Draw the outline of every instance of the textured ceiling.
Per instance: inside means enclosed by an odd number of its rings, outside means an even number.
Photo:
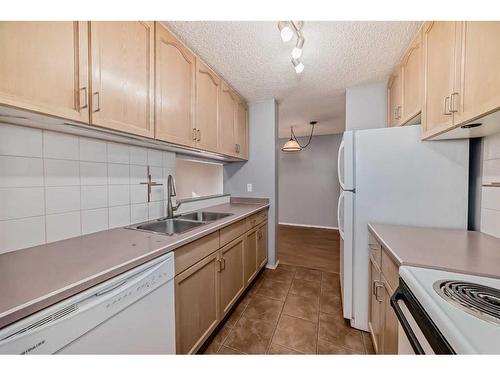
[[[210,65],[231,85],[250,102],[276,97],[279,104],[280,137],[288,136],[290,126],[294,126],[297,135],[309,133],[308,121],[318,120],[316,134],[338,133],[343,131],[345,119],[345,87],[387,79],[392,69],[401,57],[405,49],[420,26],[421,22],[323,22],[305,21],[303,28],[305,42],[302,59],[306,70],[300,75],[296,74],[290,61],[290,53],[294,45],[293,40],[285,44],[281,40],[276,22],[260,21],[253,22],[237,21],[232,22],[206,21],[165,21],[167,25],[190,47]]]

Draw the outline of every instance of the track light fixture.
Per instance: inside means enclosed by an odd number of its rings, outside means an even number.
[[[292,62],[293,65],[297,74],[301,74],[304,69],[304,64],[299,60],[302,54],[304,42],[304,38],[301,31],[303,25],[303,21],[278,21],[278,28],[280,32],[281,38],[284,43],[289,42],[293,38],[294,34],[297,38],[295,46],[291,52]]]

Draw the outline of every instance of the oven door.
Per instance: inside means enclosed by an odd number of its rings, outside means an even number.
[[[399,282],[399,286],[391,298],[391,305],[399,321],[398,354],[455,354],[453,349],[442,334],[402,279],[400,277]]]

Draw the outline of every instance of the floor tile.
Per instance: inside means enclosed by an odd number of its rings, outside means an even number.
[[[294,277],[298,279],[315,282],[320,282],[322,277],[322,272],[320,271],[306,268],[298,267]]]
[[[364,352],[364,347],[362,339],[361,331],[355,329],[349,326],[349,324],[342,316],[325,314],[326,313],[320,313],[319,328],[319,338],[341,346],[346,347],[358,352]]]
[[[224,345],[242,352],[250,354],[265,354],[274,330],[274,325],[258,319],[243,316],[232,330],[225,342]]]
[[[319,298],[320,286],[320,282],[312,282],[298,279],[294,279],[289,293],[299,295],[306,297],[310,297]]]
[[[279,322],[273,339],[273,343],[302,352],[303,353],[312,354],[316,353],[317,330],[317,325],[309,321],[302,319],[293,317],[286,315],[282,315]]]
[[[228,325],[224,325],[215,336],[212,341],[207,347],[204,353],[205,354],[214,354],[218,352],[224,341],[230,333],[231,329]]]
[[[239,304],[233,311],[227,320],[225,324],[227,326],[231,327],[235,326],[237,322],[242,315],[246,307],[245,305]]]
[[[222,345],[217,354],[222,355],[240,355],[245,354],[236,350],[223,345]]]
[[[247,306],[244,312],[243,316],[259,319],[274,324],[277,322],[281,312],[283,306],[283,302],[278,300],[269,298],[261,295],[255,295]]]
[[[288,315],[304,319],[317,323],[318,319],[319,306],[318,299],[314,297],[306,297],[298,295],[290,294],[286,297],[283,313]]]
[[[350,349],[337,345],[325,340],[319,339],[318,342],[318,354],[343,354],[341,355],[350,354],[363,354],[362,352],[358,353]]]
[[[288,292],[290,285],[286,283],[281,282],[270,279],[265,279],[260,287],[257,291],[256,294],[267,296],[267,297],[279,300],[284,301]]]
[[[301,353],[292,349],[284,347],[280,345],[272,343],[268,351],[268,354],[283,354],[300,355],[304,353]]]
[[[369,332],[362,332],[363,344],[364,342],[365,349],[365,353],[368,354],[375,354],[375,352],[372,340]]]
[[[284,264],[280,263],[277,268],[277,269],[284,270],[288,271],[293,272],[295,273],[298,267],[293,265],[288,264]]]
[[[276,281],[290,284],[291,283],[295,273],[292,271],[285,270],[278,268],[274,270],[266,269],[264,273],[264,278],[269,279]]]
[[[328,292],[323,291],[320,296],[320,311],[325,313],[339,315],[343,315],[342,307],[342,303],[340,293]]]
[[[340,278],[339,274],[335,273],[322,272],[322,283],[321,288],[322,292],[334,292],[339,294],[340,296]]]

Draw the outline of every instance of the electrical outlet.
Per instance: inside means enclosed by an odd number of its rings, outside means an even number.
[[[251,183],[247,184],[247,192],[252,192],[253,187]]]

